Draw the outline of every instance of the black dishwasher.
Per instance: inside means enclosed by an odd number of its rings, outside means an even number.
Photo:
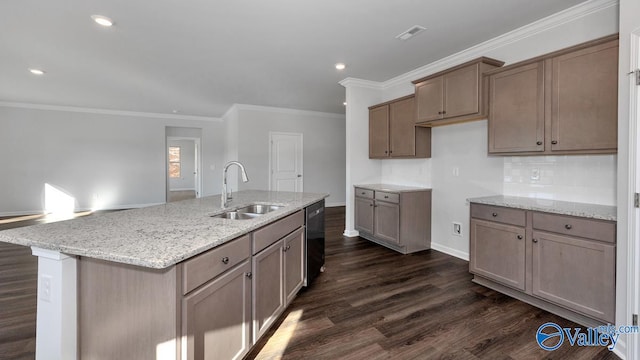
[[[325,219],[324,214],[325,204],[324,200],[322,200],[305,208],[306,242],[306,279],[305,286],[309,286],[318,275],[324,270],[325,248]]]

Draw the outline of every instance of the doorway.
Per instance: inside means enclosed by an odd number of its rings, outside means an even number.
[[[269,165],[270,170],[269,187],[270,191],[282,191],[303,192],[303,134],[297,133],[270,132]]]
[[[166,157],[167,161],[166,168],[166,175],[167,187],[166,202],[170,202],[198,198],[201,196],[201,182],[200,169],[201,149],[200,138],[167,136],[166,147]]]
[[[630,178],[630,185],[633,186],[633,192],[637,193],[640,192],[640,75],[640,28],[631,34],[631,45],[630,49],[631,57],[630,61],[631,69],[635,70],[629,74],[630,79],[629,123],[631,129],[635,129],[633,137],[630,141],[629,146],[630,157],[635,157],[632,167],[629,174]],[[631,226],[629,226],[628,262],[627,283],[628,295],[627,314],[640,314],[640,209],[636,208],[631,204],[632,209],[628,220]],[[628,346],[628,354],[633,358],[640,359],[640,340],[637,334],[627,336]]]

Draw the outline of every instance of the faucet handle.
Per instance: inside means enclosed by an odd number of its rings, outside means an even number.
[[[232,190],[230,187],[227,192],[227,200],[229,200],[233,199],[232,194]]]

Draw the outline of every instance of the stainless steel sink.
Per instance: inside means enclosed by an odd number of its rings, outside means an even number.
[[[238,209],[237,210],[238,212],[243,213],[264,214],[281,208],[283,206],[273,205],[255,204],[249,206]]]
[[[253,204],[245,207],[234,210],[221,213],[222,214],[212,215],[211,217],[217,218],[239,220],[246,220],[255,218],[263,215],[269,212],[282,208],[282,206],[278,205]]]

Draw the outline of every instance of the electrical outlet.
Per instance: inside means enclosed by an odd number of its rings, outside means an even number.
[[[537,168],[533,168],[531,171],[531,175],[530,179],[535,181],[540,180],[540,170]]]
[[[51,300],[51,295],[52,277],[49,275],[41,275],[40,280],[40,289],[39,296],[40,300],[48,302],[52,301]]]
[[[452,234],[456,236],[462,236],[462,224],[457,222],[453,222],[452,225],[453,225],[452,230]]]

